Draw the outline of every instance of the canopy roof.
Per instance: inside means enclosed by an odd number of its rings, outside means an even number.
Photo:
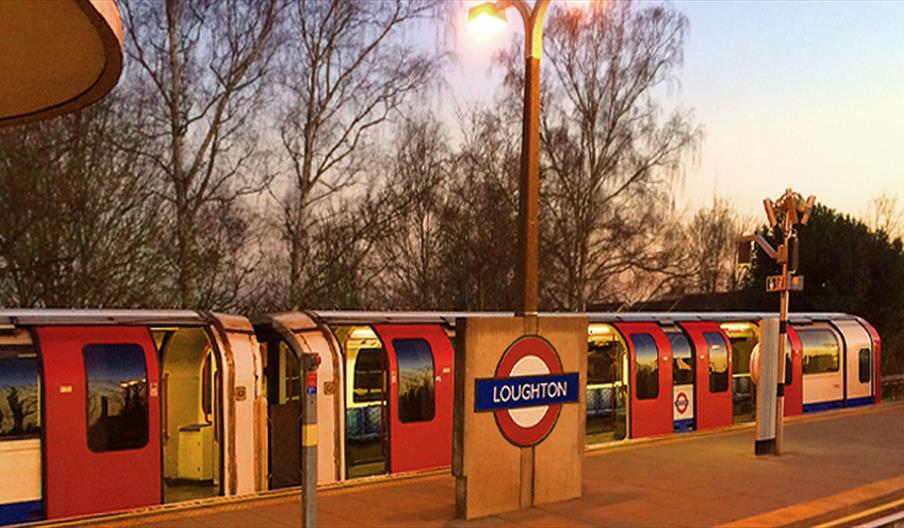
[[[112,0],[1,0],[0,5],[0,126],[25,123],[70,112],[95,102],[111,90],[118,81],[122,67],[122,25],[118,9]]]

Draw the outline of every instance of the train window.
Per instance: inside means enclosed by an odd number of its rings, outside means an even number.
[[[810,329],[808,330],[799,330],[798,333],[803,345],[803,357],[802,366],[803,374],[819,374],[839,371],[839,345],[837,339],[830,330],[818,329]]]
[[[648,334],[631,334],[631,338],[635,351],[636,375],[636,389],[637,399],[656,399],[659,395],[659,389],[658,350],[652,336]]]
[[[13,347],[0,347],[0,441],[38,437],[40,433],[40,393],[37,354],[28,346],[15,346]]]
[[[147,372],[144,350],[138,344],[100,344],[86,346],[83,351],[86,376],[87,424],[87,446],[94,452],[101,452],[141,448],[148,443],[149,424],[148,412]]]
[[[870,360],[871,352],[869,348],[862,348],[859,352],[859,383],[868,383],[870,380]]]
[[[286,341],[280,340],[278,345],[280,366],[280,374],[282,386],[280,392],[280,399],[279,403],[283,404],[288,402],[301,401],[302,394],[301,383],[301,370],[300,363],[295,353]]]
[[[711,332],[707,332],[703,334],[709,348],[709,390],[713,393],[727,391],[729,386],[728,359],[728,350],[724,339],[720,333]]]
[[[382,350],[377,348],[365,348],[359,350],[355,361],[354,372],[354,392],[353,401],[356,403],[381,402],[383,390],[383,365]]]
[[[400,421],[404,423],[428,421],[433,420],[435,413],[434,378],[434,364],[432,351],[428,343],[422,339],[395,339],[393,344],[398,362],[398,412]]]
[[[671,346],[673,361],[673,385],[694,384],[694,373],[693,366],[694,356],[690,344],[684,334],[680,332],[668,332],[667,335],[669,339]]]

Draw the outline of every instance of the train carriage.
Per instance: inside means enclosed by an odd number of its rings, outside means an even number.
[[[301,360],[303,354],[318,354],[318,482],[324,484],[367,476],[444,469],[451,464],[455,319],[471,315],[505,318],[508,314],[332,312],[296,312],[262,315],[251,324],[245,317],[187,311],[69,310],[0,310],[0,466],[0,524],[81,516],[209,497],[230,496],[300,485],[301,401],[306,382]],[[750,378],[750,358],[757,344],[757,324],[768,313],[588,313],[587,444],[723,427],[755,419],[754,388]],[[880,402],[880,336],[865,320],[844,314],[792,314],[786,350],[785,415]]]
[[[252,327],[245,318],[185,311],[80,311],[18,310],[0,312],[0,466],[0,520],[3,524],[87,515],[220,495],[236,495],[265,489],[266,461],[259,458],[258,434],[244,434],[266,422],[260,385],[261,367]]]
[[[298,376],[298,353],[318,353],[322,359],[318,390],[319,460],[333,461],[327,470],[321,462],[319,482],[324,483],[364,476],[425,470],[448,466],[451,458],[452,372],[455,318],[470,315],[504,317],[508,314],[342,312],[316,311],[265,316],[254,325],[269,357],[265,372],[271,411],[270,444],[271,488],[298,485],[297,450],[286,448],[297,445],[300,406],[294,404],[291,416],[277,419],[273,409],[284,403],[285,393],[300,401],[300,390],[277,389]],[[588,333],[587,444],[722,427],[755,419],[754,388],[750,378],[750,355],[757,342],[758,322],[769,313],[590,313]],[[837,407],[861,405],[878,401],[878,335],[864,320],[844,314],[793,314],[788,337],[785,410],[787,416]],[[286,467],[293,468],[290,476],[281,474]]]

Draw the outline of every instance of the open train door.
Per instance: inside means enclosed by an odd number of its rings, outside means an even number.
[[[161,501],[161,471],[158,367],[151,335],[146,327],[112,326],[78,327],[38,327],[36,331],[43,358],[45,386],[45,481],[47,514],[50,519],[132,508],[157,504]]]
[[[784,416],[794,416],[803,414],[803,388],[802,355],[802,343],[799,336],[791,325],[788,325],[788,338],[790,342],[790,355],[786,355],[784,395]]]
[[[629,351],[630,422],[631,438],[668,434],[673,431],[672,395],[672,373],[671,350],[668,338],[656,323],[644,322],[631,322],[629,323],[616,323],[616,327],[624,335]]]
[[[390,439],[390,471],[394,473],[451,466],[452,449],[453,373],[454,354],[452,344],[442,328],[437,325],[375,325],[374,329],[382,341],[387,353],[389,375]]]
[[[732,425],[732,379],[731,352],[728,338],[717,323],[711,322],[685,322],[680,325],[687,331],[694,344],[696,363],[696,422],[698,430]]]

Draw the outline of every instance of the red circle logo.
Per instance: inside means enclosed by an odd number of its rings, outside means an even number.
[[[679,414],[683,414],[687,409],[689,404],[689,400],[687,396],[684,392],[680,392],[676,398],[675,402],[675,406]]]
[[[503,355],[496,369],[495,378],[505,378],[562,374],[563,370],[561,362],[555,350],[549,342],[538,336],[524,336],[512,343]],[[496,410],[494,414],[497,426],[507,440],[519,447],[530,447],[539,443],[551,432],[557,421],[562,403],[537,406]]]

